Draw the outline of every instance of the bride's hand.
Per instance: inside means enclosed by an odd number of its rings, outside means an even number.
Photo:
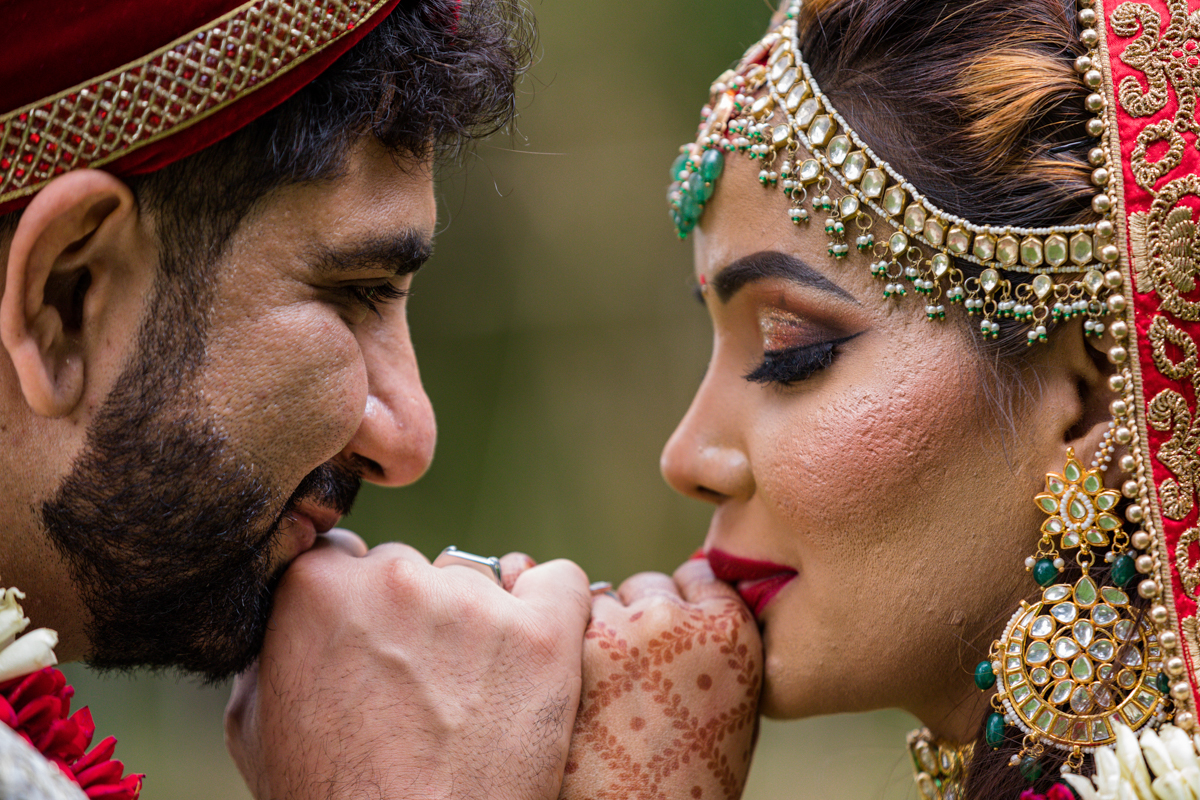
[[[673,578],[657,573],[643,573],[626,580],[616,595],[599,595],[593,601],[592,619],[586,634],[583,665],[584,684],[560,798],[632,799],[653,798],[739,798],[747,776],[757,730],[757,709],[762,677],[761,641],[753,618],[733,589],[715,579],[706,560],[694,560],[677,569]]]

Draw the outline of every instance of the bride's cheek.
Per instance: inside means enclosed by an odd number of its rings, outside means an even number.
[[[937,498],[953,497],[952,472],[946,466],[962,459],[967,468],[974,457],[984,458],[982,421],[987,405],[975,386],[958,376],[962,366],[942,364],[943,358],[930,355],[914,360],[876,358],[869,352],[858,354],[858,362],[839,364],[816,393],[794,399],[788,406],[761,419],[753,459],[755,476],[765,502],[774,507],[780,522],[813,543],[839,544],[848,533],[869,530],[917,534],[938,514]],[[929,381],[927,371],[936,368],[943,377]]]

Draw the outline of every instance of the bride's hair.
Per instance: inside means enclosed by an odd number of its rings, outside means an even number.
[[[1086,134],[1085,90],[1073,62],[1086,51],[1079,42],[1075,0],[958,0],[805,0],[799,21],[801,51],[826,95],[866,142],[935,204],[977,224],[1035,227],[1070,224],[1095,218],[1089,204],[1095,192],[1086,155],[1096,142]],[[1001,339],[991,347],[1008,356],[1027,352],[1024,326],[1003,320]],[[966,276],[977,275],[982,267],[960,259],[956,265]]]
[[[799,21],[801,51],[826,95],[866,143],[937,205],[977,224],[1041,227],[1095,219],[1089,203],[1095,192],[1087,157],[1096,141],[1086,135],[1085,89],[1074,69],[1074,60],[1083,54],[1075,0],[959,0],[806,0]],[[1012,737],[994,752],[984,742],[981,727],[969,771],[968,798],[1015,797],[1030,784],[1007,762],[1021,748],[1020,738]],[[1028,351],[1024,326],[1006,321],[998,343],[986,345],[1000,359],[1013,363]],[[1044,777],[1032,786],[1043,793],[1057,777],[1061,755],[1048,751],[1042,762]],[[988,641],[964,643],[963,671],[987,656]],[[977,275],[982,267],[961,260],[955,265],[967,275]],[[1013,609],[997,609],[997,629]]]

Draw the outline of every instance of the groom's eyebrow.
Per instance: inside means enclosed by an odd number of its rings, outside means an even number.
[[[370,270],[383,270],[397,277],[415,273],[432,255],[433,244],[428,235],[415,231],[402,231],[395,234],[374,238],[338,249],[326,246],[314,247],[309,254],[309,260],[319,273],[332,275]]]
[[[819,271],[797,257],[777,251],[763,251],[739,258],[721,270],[711,282],[720,301],[726,302],[746,284],[769,278],[781,278],[806,287],[833,294],[839,298],[857,304],[857,299],[844,289],[831,281]]]

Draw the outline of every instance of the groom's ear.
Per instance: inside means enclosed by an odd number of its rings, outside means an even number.
[[[133,334],[123,311],[122,295],[130,292],[130,271],[143,272],[157,262],[146,263],[145,232],[138,223],[138,211],[133,195],[127,184],[101,170],[82,169],[57,177],[38,193],[20,217],[9,248],[0,303],[0,341],[12,364],[28,407],[38,415],[50,418],[70,416],[78,409],[88,387],[103,371],[97,367]]]

